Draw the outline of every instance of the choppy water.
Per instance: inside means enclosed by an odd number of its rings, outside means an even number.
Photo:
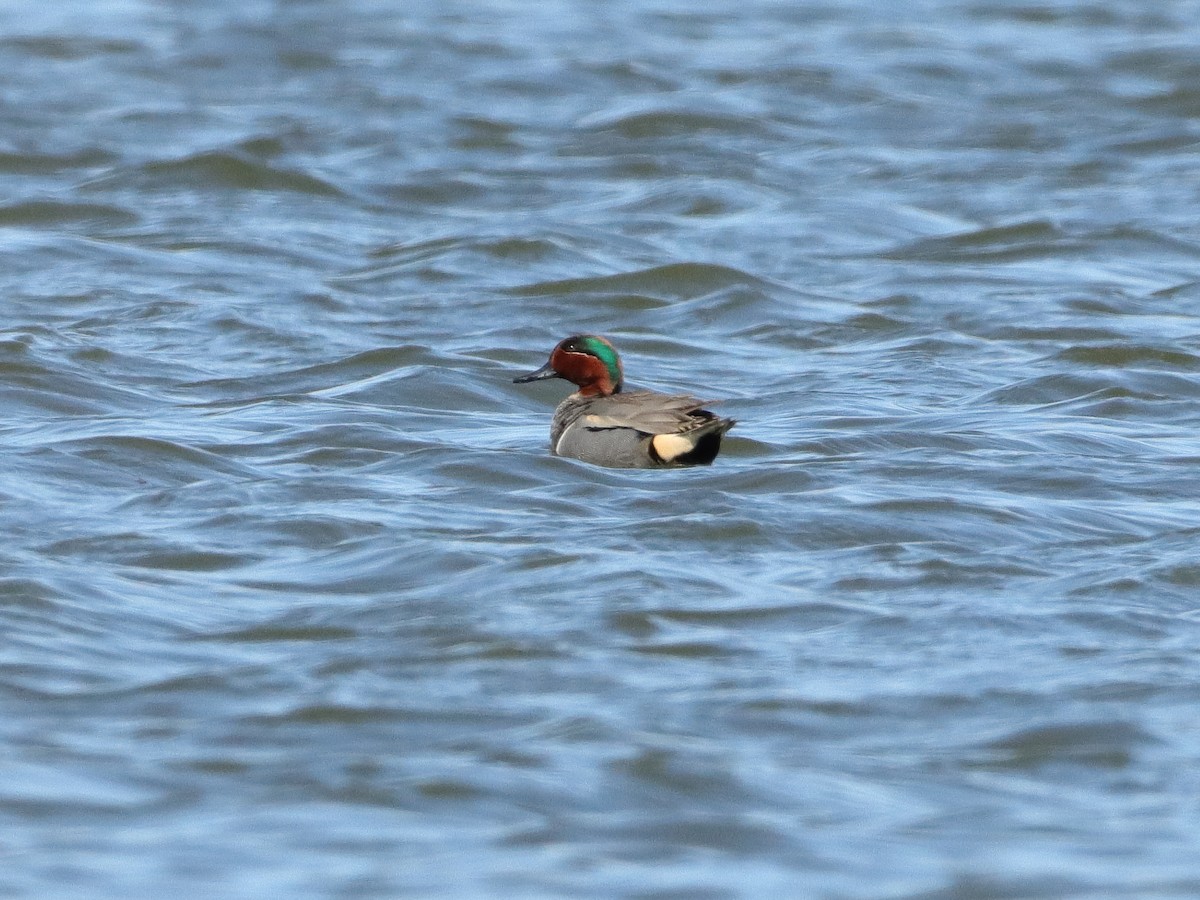
[[[0,13],[0,260],[3,471],[0,480],[0,897],[679,897],[1192,897],[1200,894],[1200,232],[1200,4],[1185,1],[783,2],[169,3],[11,4]],[[549,416],[565,385],[512,386],[561,337],[582,330],[611,336],[634,383],[714,397],[740,422],[713,468],[660,473],[603,470],[546,455]]]

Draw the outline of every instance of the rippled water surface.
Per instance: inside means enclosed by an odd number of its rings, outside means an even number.
[[[0,380],[4,403],[0,484],[0,897],[1192,897],[1200,895],[1200,61],[1200,4],[1186,0],[712,2],[168,2],[8,4],[0,13]],[[563,335],[610,335],[634,384],[700,394],[740,421],[713,467],[659,473],[602,469],[547,455],[548,419],[566,384],[514,385]]]

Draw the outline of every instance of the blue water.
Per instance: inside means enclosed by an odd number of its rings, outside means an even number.
[[[1200,3],[922,0],[896,9],[865,3],[503,2],[111,2],[0,8],[0,386],[4,401],[0,479],[0,897],[1147,898],[1200,896],[1200,562],[1200,240],[1195,215],[1200,174]],[[713,467],[661,472],[606,470],[547,454],[549,419],[566,383],[512,384],[566,334],[604,333],[620,348],[631,384],[699,395],[739,421]]]

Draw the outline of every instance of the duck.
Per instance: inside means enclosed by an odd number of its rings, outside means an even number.
[[[550,451],[553,455],[577,459],[595,465],[617,468],[671,468],[711,464],[720,451],[722,437],[736,424],[734,419],[721,417],[704,408],[705,402],[684,394],[670,395],[648,390],[625,391],[623,368],[618,352],[610,341],[598,335],[580,334],[562,339],[553,349],[545,366],[513,379],[518,385],[553,378],[565,379],[579,388],[560,403],[553,415],[550,432]]]

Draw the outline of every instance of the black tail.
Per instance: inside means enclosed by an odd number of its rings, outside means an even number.
[[[688,434],[696,437],[694,448],[689,451],[674,458],[671,463],[678,465],[704,465],[711,464],[719,453],[723,435],[736,424],[736,420],[714,417]]]

